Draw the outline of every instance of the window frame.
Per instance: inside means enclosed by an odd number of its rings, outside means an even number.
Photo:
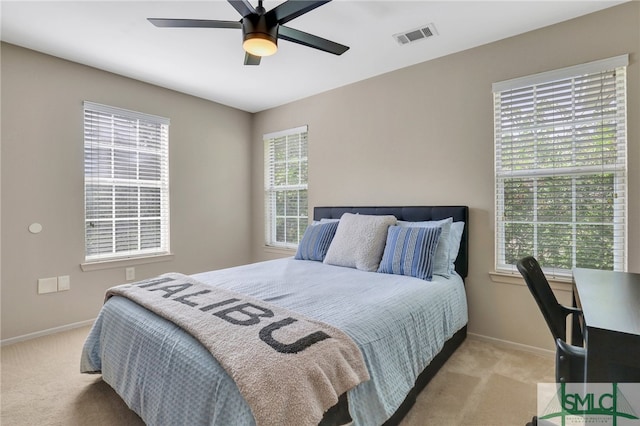
[[[570,278],[572,269],[576,267],[578,226],[584,226],[585,222],[579,222],[574,211],[579,204],[579,194],[576,190],[575,182],[578,177],[599,174],[604,178],[605,174],[613,173],[613,193],[612,220],[606,224],[613,227],[612,245],[613,271],[627,271],[627,216],[628,193],[627,186],[627,176],[626,67],[628,63],[628,54],[615,57],[496,83],[493,84],[494,104],[495,216],[496,231],[495,236],[495,271],[501,273],[518,274],[515,264],[507,263],[506,242],[506,224],[510,221],[504,216],[507,203],[505,199],[505,180],[510,179],[531,179],[534,185],[544,179],[563,177],[572,177],[571,203],[572,207],[571,230],[571,268],[566,269],[541,263],[546,273],[553,278]],[[501,95],[515,91],[544,87],[566,79],[574,79],[609,72],[614,72],[616,104],[615,124],[616,128],[614,141],[616,159],[614,164],[603,164],[591,166],[576,166],[577,162],[568,167],[554,167],[544,168],[539,166],[519,169],[502,167],[502,122],[508,114],[503,116],[501,101]],[[541,223],[548,225],[553,223],[537,220],[538,207],[534,204],[532,210],[534,218],[521,224],[532,223],[534,232],[531,241],[534,253],[527,253],[536,256],[537,242],[538,238],[536,232]],[[558,126],[577,127],[578,119],[553,125],[553,133]],[[531,108],[533,116],[538,113],[539,104],[534,100],[532,104],[526,104]],[[525,130],[526,126],[512,125],[512,135]],[[575,157],[581,146],[574,141],[571,151]],[[534,203],[538,200],[540,190],[536,187],[532,190]],[[575,115],[576,104],[573,102],[571,109]],[[557,146],[554,133],[553,147]],[[538,152],[534,156],[539,162]],[[512,114],[511,118],[521,117]],[[537,143],[532,141],[531,146]]]
[[[83,270],[101,269],[101,265],[120,265],[132,261],[148,263],[170,259],[169,156],[169,119],[153,115],[100,104],[84,100],[83,105],[84,153],[84,217],[85,237]],[[135,229],[131,236],[118,239],[118,222],[128,221]],[[110,231],[95,235],[92,243],[89,229],[95,227],[95,222],[111,223]],[[104,195],[105,204],[91,198],[97,186],[99,196]],[[128,197],[126,188],[135,190],[135,200]],[[111,243],[102,248],[101,238],[111,239]],[[132,248],[135,240],[135,247],[127,250],[118,250],[118,244]],[[124,175],[124,169],[135,177]],[[126,127],[121,123],[128,123],[129,132]],[[104,188],[106,193],[99,194]]]
[[[264,154],[264,179],[265,225],[264,229],[265,235],[265,246],[274,248],[291,249],[296,249],[309,222],[308,205],[308,126],[304,125],[286,130],[263,134]],[[278,162],[285,165],[284,171],[286,178],[286,184],[275,183],[275,167]],[[288,214],[287,197],[292,192],[297,192],[296,210],[297,214]],[[296,140],[299,145],[298,151],[301,155],[294,160],[289,160],[288,153],[289,153],[288,144]],[[276,155],[274,143],[285,143],[284,153],[285,157],[284,161],[276,161]],[[289,182],[290,164],[298,163],[298,182]],[[285,198],[284,214],[278,213],[277,202],[278,193],[283,193]],[[290,239],[287,233],[289,228],[287,224],[290,217],[296,224],[295,238]],[[284,220],[284,240],[278,237],[278,220]]]

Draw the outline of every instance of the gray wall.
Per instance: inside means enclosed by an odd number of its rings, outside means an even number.
[[[1,251],[2,340],[89,320],[97,315],[106,287],[124,282],[124,267],[83,273],[79,266],[83,259],[83,209],[82,100],[89,100],[170,118],[171,240],[174,261],[136,266],[136,280],[170,271],[192,273],[290,254],[263,247],[263,134],[308,124],[310,141],[310,206],[346,204],[465,204],[471,206],[470,273],[467,282],[471,332],[480,336],[548,349],[552,347],[546,327],[529,293],[516,276],[510,283],[496,282],[489,277],[494,265],[492,82],[629,53],[628,83],[629,151],[629,269],[640,273],[640,128],[640,66],[640,2],[631,2],[605,11],[390,73],[254,115],[6,44],[2,44]],[[71,275],[71,291],[36,295],[37,278]],[[556,284],[559,299],[569,304],[569,284]],[[43,233],[31,235],[26,228],[33,222],[43,223]]]
[[[84,259],[83,140],[83,101],[87,100],[170,118],[170,180],[172,261],[135,265],[137,280],[169,271],[192,273],[249,262],[250,232],[250,142],[251,114],[7,44],[2,44],[2,179],[2,250],[1,297],[2,340],[96,318],[106,288],[125,282],[124,267],[83,273],[79,265]],[[37,295],[37,278],[61,276],[70,275],[71,291]],[[39,234],[30,234],[27,227],[34,222],[42,223],[44,230]]]
[[[640,273],[640,173],[640,67],[638,63],[640,48],[640,3],[632,2],[573,20],[383,75],[257,114],[253,129],[253,251],[255,260],[278,257],[285,254],[263,248],[262,181],[263,159],[262,134],[305,124],[309,124],[309,207],[324,205],[374,205],[465,204],[470,206],[470,272],[467,282],[470,320],[469,331],[474,334],[551,350],[553,342],[533,300],[520,278],[507,279],[508,283],[494,281],[490,275],[494,268],[494,165],[492,83],[500,81],[628,53],[631,57],[628,72],[629,214],[629,269]],[[570,303],[570,284],[554,284],[562,303]]]

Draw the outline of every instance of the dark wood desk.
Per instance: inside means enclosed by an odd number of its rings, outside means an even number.
[[[587,351],[586,366],[586,374],[587,382],[640,382],[640,274],[596,270],[576,268],[573,272],[573,289],[575,305],[583,311],[580,327],[583,333],[585,346]]]

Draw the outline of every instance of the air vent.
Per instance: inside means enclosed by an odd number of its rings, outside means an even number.
[[[392,35],[400,45],[403,45],[426,39],[438,34],[433,23],[431,24],[404,32]]]

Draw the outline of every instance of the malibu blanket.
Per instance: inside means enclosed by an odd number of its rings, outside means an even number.
[[[235,381],[240,392],[247,402],[258,426],[275,425],[318,425],[326,410],[337,403],[338,396],[370,378],[359,348],[345,333],[327,324],[306,318],[288,310],[245,295],[202,283],[182,274],[170,273],[153,279],[114,287],[107,291],[105,301],[113,296],[123,296],[173,322],[198,339],[211,353]]]

